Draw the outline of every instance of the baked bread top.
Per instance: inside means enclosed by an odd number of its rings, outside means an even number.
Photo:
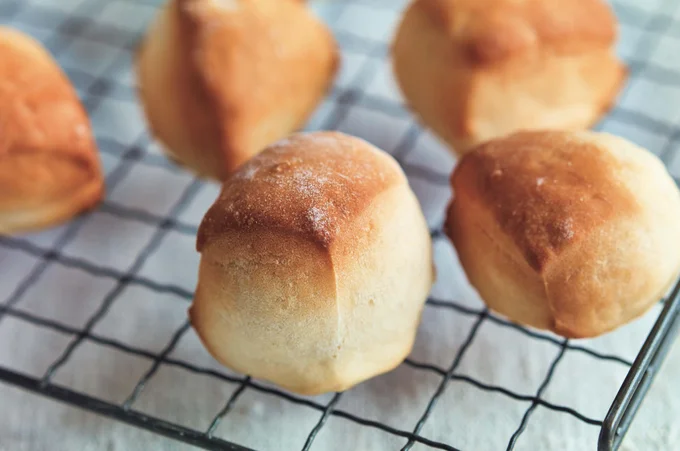
[[[265,379],[298,393],[311,394],[344,390],[366,379],[390,370],[403,361],[412,348],[422,308],[433,283],[432,246],[427,224],[417,199],[399,166],[391,156],[362,140],[336,132],[299,133],[270,145],[224,181],[223,191],[202,220],[197,241],[201,261],[195,298],[190,311],[191,323],[215,359],[240,372]]]
[[[624,164],[597,142],[583,139],[579,135],[556,132],[524,132],[515,134],[505,139],[488,142],[463,158],[453,177],[453,185],[463,187],[491,211],[499,226],[517,245],[531,267],[539,272],[569,245],[577,242],[586,234],[613,221],[640,213],[640,204],[622,178],[621,170]]]
[[[552,0],[417,0],[412,6],[427,11],[433,21],[446,30],[453,40],[464,44],[464,52],[472,63],[483,65],[497,63],[530,50],[540,48],[560,54],[577,53],[599,47],[610,47],[617,36],[616,19],[610,7],[602,0],[572,0],[568,1]]]
[[[173,158],[200,175],[222,180],[249,158],[273,142],[302,127],[330,85],[339,63],[337,46],[330,31],[298,0],[171,0],[165,6],[149,30],[137,58],[140,93],[151,128]]]
[[[397,184],[407,183],[402,171],[393,159],[359,139],[336,132],[321,132],[312,134],[295,134],[270,146],[266,151],[252,158],[237,173],[225,180],[220,197],[206,215],[199,231],[197,245],[199,251],[211,240],[228,230],[242,231],[275,230],[302,236],[324,247],[329,247],[346,224],[354,220],[378,195]]]
[[[454,195],[447,218],[447,233],[451,237],[468,278],[489,306],[518,322],[550,330],[568,337],[592,337],[611,330],[639,316],[666,293],[680,272],[680,191],[660,160],[648,151],[626,140],[609,134],[592,132],[535,131],[517,133],[482,144],[463,156],[452,176]]]
[[[51,222],[51,216],[61,216],[61,213],[46,211],[52,208],[60,209],[57,204],[72,204],[74,211],[83,206],[78,196],[85,190],[89,191],[82,203],[91,204],[101,196],[102,184],[100,162],[87,115],[68,79],[41,44],[23,33],[0,26],[0,162],[0,209],[4,214],[15,216],[5,218],[7,230],[29,228]],[[19,214],[34,215],[39,217],[20,219]]]

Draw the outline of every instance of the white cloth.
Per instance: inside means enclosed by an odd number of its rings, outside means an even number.
[[[156,9],[145,2],[90,0],[20,0],[24,8],[8,22],[48,43],[91,106],[93,124],[103,149],[102,160],[109,176],[120,167],[115,144],[128,148],[144,129],[142,115],[132,96],[131,51],[119,49],[123,38],[140,31]],[[337,89],[359,89],[368,94],[349,107],[339,129],[362,137],[387,150],[396,149],[409,128],[411,119],[404,110],[388,113],[378,111],[375,100],[400,102],[387,61],[363,54],[359,40],[348,39],[348,32],[373,41],[387,41],[392,34],[403,1],[378,0],[318,2],[319,11],[332,22],[345,49]],[[187,449],[191,447],[0,383],[0,451],[115,450]],[[419,435],[466,450],[504,450],[530,404],[500,393],[481,390],[462,380],[451,380]],[[560,347],[552,342],[530,338],[514,329],[485,320],[454,373],[525,396],[535,395]],[[300,449],[320,416],[320,411],[247,388],[217,429],[216,436],[260,450]],[[204,432],[238,385],[163,363],[132,408]],[[187,300],[130,283],[113,303],[109,312],[95,326],[92,333],[155,353],[160,352],[186,317]],[[404,366],[344,393],[337,409],[405,431],[411,431],[443,378],[435,372]],[[93,276],[54,261],[14,307],[80,329],[117,283],[114,279]],[[53,382],[118,404],[125,400],[153,361],[85,340],[56,374]],[[618,363],[598,359],[579,351],[567,350],[542,398],[549,403],[569,407],[593,419],[602,420],[628,368]],[[680,346],[675,346],[625,441],[622,450],[680,449]],[[87,259],[124,273],[154,233],[154,226],[99,211],[88,218],[76,238],[62,250],[65,256]],[[154,166],[147,161],[162,161],[158,148],[148,144],[149,157],[137,163],[107,197],[111,204],[143,209],[160,216],[167,214],[191,179],[185,172]],[[0,321],[0,366],[40,377],[74,337],[33,325],[9,314]],[[448,369],[477,318],[446,308],[426,307],[412,360]],[[539,405],[517,443],[517,450],[594,450],[600,428],[586,424],[567,413],[559,413]],[[197,259],[193,237],[171,230],[137,273],[143,277],[190,291],[195,284]],[[314,442],[314,450],[370,450],[399,449],[406,440],[332,415]],[[439,277],[432,295],[478,310],[483,306],[459,269],[452,247],[444,238],[435,242]],[[677,91],[636,77],[622,100],[622,106],[654,117],[664,110],[663,120],[677,118]],[[659,311],[657,306],[647,316],[605,337],[576,344],[632,361]],[[421,134],[403,161],[436,171],[444,180],[455,162],[429,134]],[[26,253],[0,247],[0,301],[5,299],[38,261]],[[412,171],[411,181],[432,226],[440,225],[450,192]],[[169,357],[231,374],[208,357],[192,330],[184,335]],[[664,140],[644,127],[627,124],[612,116],[603,126],[660,153]],[[197,225],[218,190],[206,184],[177,217],[186,224]],[[660,65],[680,67],[680,41],[665,37],[659,47],[670,57],[654,54]],[[624,23],[620,47],[621,55],[647,58],[633,51],[644,37]],[[69,225],[24,238],[47,250]],[[57,22],[70,14],[94,21],[82,29],[54,31]],[[331,97],[322,104],[308,128],[320,127],[336,108]],[[115,81],[105,99],[89,88],[94,75]],[[680,157],[670,161],[676,176],[680,173]],[[313,399],[324,405],[332,398],[327,395]],[[418,443],[413,449],[429,449]]]

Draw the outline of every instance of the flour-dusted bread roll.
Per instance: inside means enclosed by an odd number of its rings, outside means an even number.
[[[430,236],[420,206],[399,166],[388,154],[357,138],[333,132],[298,134],[272,145],[225,180],[221,195],[202,220],[196,244],[201,256],[198,286],[190,314],[192,324],[212,356],[230,368],[270,381],[297,393],[312,394],[341,390],[396,367],[411,351],[422,308],[434,279]]]
[[[0,233],[6,234],[26,232],[58,224],[93,206],[101,199],[103,192],[103,179],[96,147],[86,113],[69,81],[46,50],[35,40],[17,31],[0,26]]]
[[[301,0],[170,0],[162,10],[145,38],[137,57],[138,84],[146,115],[152,131],[172,158],[202,176],[221,180],[248,159],[271,143],[302,127],[327,91],[336,72],[339,60],[337,46],[329,30],[307,8]]]
[[[553,331],[567,337],[592,337],[609,331],[637,317],[662,298],[680,273],[680,192],[663,165],[654,155],[621,138],[604,133],[547,131],[518,133],[482,144],[464,156],[452,175],[454,198],[448,214],[447,229],[467,276],[489,307],[520,323]]]
[[[625,79],[627,71],[614,55],[613,47],[617,35],[615,18],[609,7],[601,0],[414,0],[404,16],[393,43],[393,59],[396,78],[407,101],[422,121],[460,154],[483,141],[524,129],[584,129],[591,125],[610,107]]]

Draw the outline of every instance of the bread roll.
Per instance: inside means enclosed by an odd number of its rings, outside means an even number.
[[[103,192],[103,179],[97,152],[86,113],[68,79],[43,47],[32,38],[6,27],[0,27],[0,233],[7,234],[31,231],[60,223],[93,206],[101,199]]]
[[[201,223],[196,244],[201,256],[198,287],[190,312],[191,323],[214,358],[235,370],[270,381],[297,393],[312,394],[343,390],[366,379],[394,368],[408,355],[412,347],[420,314],[434,278],[430,237],[420,206],[398,164],[387,154],[361,140],[334,132],[298,134],[275,144],[245,164],[225,182],[221,194]]]
[[[393,63],[397,81],[407,101],[423,123],[429,127],[458,153],[462,154],[478,143],[524,129],[561,129],[576,130],[588,128],[610,107],[625,79],[627,70],[615,57],[613,47],[617,35],[615,18],[607,5],[600,0],[415,0],[404,15],[393,44]]]
[[[173,159],[201,176],[222,179],[249,158],[271,143],[302,127],[330,86],[338,65],[338,50],[330,31],[313,16],[304,3],[298,0],[169,0],[148,32],[137,56],[138,84],[147,119],[153,132]]]
[[[545,131],[518,133],[483,144],[464,156],[452,175],[454,198],[448,213],[447,230],[470,281],[490,308],[519,323],[553,331],[566,337],[580,338],[600,335],[638,317],[665,294],[680,273],[680,192],[663,165],[654,155],[621,138],[602,133]]]

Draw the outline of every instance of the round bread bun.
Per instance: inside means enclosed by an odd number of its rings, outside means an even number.
[[[87,115],[68,79],[40,43],[23,33],[0,26],[0,234],[12,234],[38,230],[64,222],[98,203],[104,193],[104,184],[98,155]]]
[[[521,130],[534,129],[582,130],[595,123],[612,104],[626,79],[627,70],[614,54],[617,32],[616,17],[605,0],[413,0],[404,15],[394,39],[392,49],[395,77],[407,102],[423,123],[430,128],[458,154],[463,154],[481,142]]]
[[[274,383],[301,395],[343,390],[399,365],[412,349],[420,315],[434,278],[430,234],[420,206],[399,166],[388,154],[357,138],[333,131],[294,135],[267,148],[225,180],[221,194],[206,214],[199,228],[197,248],[201,255],[199,282],[189,314],[193,326],[210,353],[227,367]]]
[[[666,294],[680,273],[680,191],[658,158],[649,152],[621,138],[604,133],[544,131],[540,132],[521,132],[483,144],[464,156],[452,175],[454,195],[448,214],[447,231],[455,246],[461,263],[470,281],[490,308],[519,323],[549,330],[566,337],[579,338],[597,336],[635,319]]]
[[[169,0],[150,27],[137,55],[136,68],[140,96],[150,128],[170,158],[201,176],[221,180],[248,159],[271,143],[302,127],[328,90],[339,65],[339,55],[336,43],[331,33],[300,0]]]

